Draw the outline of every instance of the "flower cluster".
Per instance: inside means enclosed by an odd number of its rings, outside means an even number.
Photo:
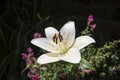
[[[30,46],[27,50],[29,54],[25,53],[22,53],[22,58],[25,60],[26,66],[30,66],[31,63],[35,63],[35,57],[33,51],[33,50]]]
[[[29,70],[27,74],[28,77],[32,79],[30,80],[39,80],[40,78],[39,74],[37,73],[36,68],[34,68],[36,60],[35,56],[34,55],[33,49],[30,47],[28,49],[27,47],[28,54],[26,53],[22,53],[22,57],[24,61],[25,60],[26,65],[26,69],[30,69]]]
[[[35,68],[34,68],[30,69],[30,70],[27,74],[28,77],[32,79],[30,80],[40,80],[40,77]]]
[[[96,23],[94,23],[94,19],[93,15],[89,15],[91,16],[88,16],[87,23],[87,25],[84,31],[81,32],[81,35],[87,35],[91,36],[92,34],[90,33],[95,31],[94,30],[96,27]]]
[[[33,38],[33,39],[37,38],[41,38],[42,37],[41,33],[34,33]]]
[[[93,14],[92,16],[91,14],[88,18],[88,24],[92,23],[94,20]],[[96,24],[95,23],[93,24],[89,25],[94,29],[96,28]]]

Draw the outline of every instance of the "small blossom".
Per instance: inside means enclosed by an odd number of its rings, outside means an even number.
[[[26,65],[29,65],[31,63],[27,60],[25,61]]]
[[[93,72],[90,70],[86,70],[84,71],[88,74],[91,74]]]
[[[41,33],[38,33],[38,38],[41,38],[42,37]]]
[[[64,78],[66,74],[67,73],[64,72],[60,73],[60,77]]]
[[[92,28],[95,29],[96,28],[96,24],[91,25]]]
[[[29,52],[28,57],[32,59],[34,56],[34,54],[33,53],[30,53]]]
[[[30,71],[27,73],[27,75],[30,79],[31,78],[31,74],[32,75]]]
[[[34,80],[39,80],[39,75],[38,74],[34,74],[34,76],[33,74],[31,79]]]
[[[33,39],[37,38],[41,38],[42,37],[41,33],[34,33],[33,38]]]
[[[29,71],[32,73],[35,73],[36,70],[33,68]]]
[[[27,54],[26,53],[22,53],[22,58],[25,59],[27,58]]]
[[[27,51],[30,53],[34,52],[32,51],[34,50],[30,47],[26,49],[28,50]]]
[[[88,22],[93,22],[94,21],[93,17],[94,19],[93,15],[90,15],[88,18]]]

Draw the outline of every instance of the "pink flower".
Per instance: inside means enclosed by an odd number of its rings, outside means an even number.
[[[42,37],[41,33],[38,33],[38,38],[41,38]]]
[[[82,71],[81,67],[80,69],[77,70],[77,73],[83,72]]]
[[[40,78],[38,74],[34,74],[33,76],[32,74],[32,80],[39,80],[39,78]]]
[[[90,74],[93,72],[90,70],[85,70],[85,73]]]
[[[27,54],[26,53],[22,53],[22,58],[25,59],[27,58]]]
[[[25,61],[26,65],[29,65],[31,63],[27,60]]]
[[[94,19],[93,15],[90,15],[88,18],[88,22],[93,22],[94,21],[93,17]]]
[[[28,50],[27,51],[30,53],[34,52],[32,51],[34,50],[30,47],[26,49]]]
[[[32,59],[34,56],[34,54],[33,53],[30,53],[29,52],[28,57]]]
[[[35,73],[36,70],[33,68],[31,69],[30,70],[31,73]]]
[[[61,74],[60,72],[60,77],[64,78],[66,75],[65,71],[64,73],[63,71]]]
[[[33,38],[33,39],[37,38],[41,38],[42,37],[41,33],[34,33]]]
[[[96,28],[96,24],[92,24],[91,26],[94,30]]]
[[[27,74],[28,77],[31,78],[31,73],[30,70]]]

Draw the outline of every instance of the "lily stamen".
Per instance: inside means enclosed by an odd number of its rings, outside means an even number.
[[[57,42],[62,42],[63,38],[60,33],[58,34],[54,33],[56,34],[53,36],[53,43],[54,41],[57,45],[59,43]]]

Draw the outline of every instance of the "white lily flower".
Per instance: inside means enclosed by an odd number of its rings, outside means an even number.
[[[54,28],[53,27],[49,27],[45,29],[46,38],[37,38],[32,40],[31,43],[39,47],[48,51],[48,53],[41,55],[37,60],[37,62],[41,64],[45,64],[55,62],[62,60],[68,62],[72,63],[76,64],[74,63],[79,63],[81,59],[81,55],[79,50],[83,48],[92,43],[95,43],[95,40],[89,36],[83,36],[77,37],[75,40],[75,25],[73,21],[70,21],[68,22],[63,26],[59,32]]]

